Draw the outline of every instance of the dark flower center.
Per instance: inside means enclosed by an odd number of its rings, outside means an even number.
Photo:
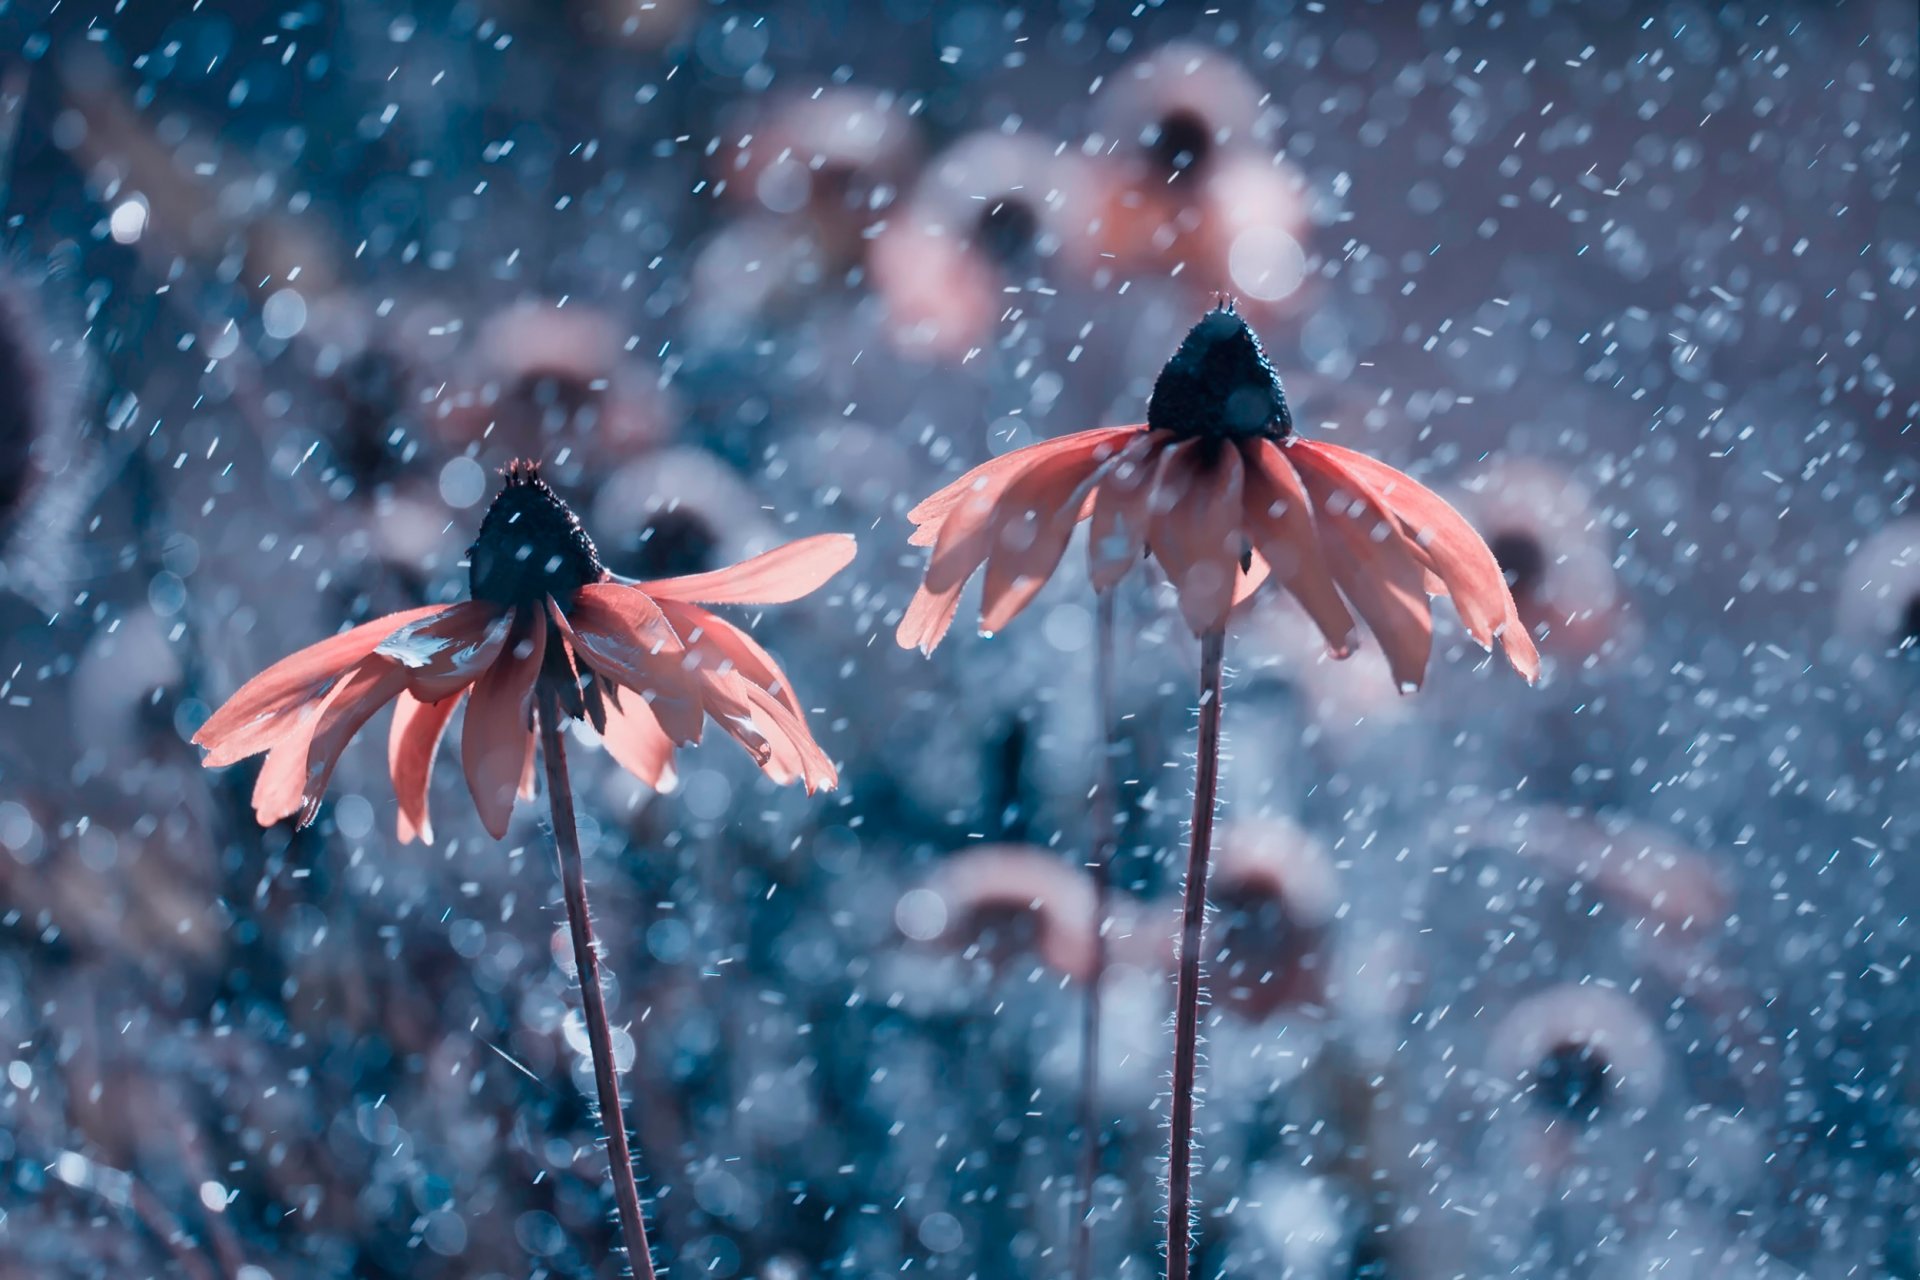
[[[503,486],[483,518],[478,535],[468,551],[471,597],[512,608],[536,608],[548,594],[565,604],[582,587],[606,577],[594,545],[573,512],[540,477],[537,463],[516,461],[505,470]]]
[[[1010,198],[1002,198],[981,214],[976,223],[975,242],[991,261],[1002,268],[1016,267],[1026,261],[1034,248],[1039,229],[1038,218],[1026,202]]]
[[[1194,112],[1182,108],[1169,113],[1158,122],[1148,145],[1148,155],[1156,169],[1170,179],[1178,178],[1200,167],[1211,152],[1213,145],[1213,132],[1206,122]]]
[[[1547,565],[1545,552],[1539,541],[1530,533],[1518,530],[1504,530],[1496,533],[1488,544],[1515,595],[1525,597],[1536,591],[1544,580]]]
[[[1229,301],[1210,311],[1190,330],[1155,382],[1148,408],[1148,427],[1181,436],[1217,439],[1263,437],[1278,439],[1290,434],[1293,424],[1281,383],[1254,334]]]
[[[1599,1111],[1611,1082],[1611,1064],[1597,1047],[1588,1043],[1563,1043],[1550,1050],[1535,1068],[1534,1100],[1538,1105],[1580,1120],[1590,1119]]]

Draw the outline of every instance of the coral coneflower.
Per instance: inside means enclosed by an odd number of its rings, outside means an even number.
[[[1197,322],[1155,381],[1145,424],[1087,431],[1024,448],[975,469],[913,508],[914,544],[933,547],[927,574],[897,629],[899,644],[931,652],[950,627],[967,581],[984,565],[982,629],[997,632],[1022,611],[1054,573],[1079,522],[1090,521],[1091,578],[1097,590],[1112,588],[1144,553],[1158,562],[1172,582],[1185,620],[1201,640],[1201,691],[1197,770],[1177,989],[1168,1240],[1169,1280],[1187,1280],[1190,1251],[1190,1162],[1206,878],[1216,789],[1225,626],[1232,606],[1273,578],[1304,606],[1337,657],[1353,651],[1359,616],[1380,643],[1398,687],[1416,689],[1425,674],[1433,637],[1429,595],[1450,594],[1469,634],[1485,648],[1498,642],[1515,668],[1532,681],[1539,661],[1495,557],[1467,521],[1433,493],[1396,470],[1352,450],[1296,437],[1282,385],[1251,330],[1228,301]]]
[[[252,799],[262,825],[293,817],[310,822],[341,750],[382,705],[396,703],[388,757],[399,802],[398,837],[431,841],[427,796],[433,756],[456,706],[466,700],[461,755],[468,786],[485,827],[497,838],[507,831],[516,794],[531,794],[536,741],[544,761],[567,908],[629,1264],[642,1276],[653,1276],[626,1137],[587,904],[561,729],[569,717],[590,721],[614,760],[655,788],[671,787],[673,748],[698,741],[708,716],[749,750],[768,776],[814,789],[836,785],[836,771],[811,734],[784,672],[754,640],[701,605],[784,603],[808,594],[850,561],[854,540],[841,534],[808,538],[715,572],[648,582],[619,581],[606,571],[579,520],[528,462],[511,465],[468,553],[471,600],[390,614],[299,651],[247,682],[194,735],[212,767],[267,753]]]

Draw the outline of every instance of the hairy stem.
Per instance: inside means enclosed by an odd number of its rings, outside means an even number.
[[[1114,593],[1110,589],[1097,595],[1095,690],[1101,745],[1091,816],[1094,944],[1092,968],[1086,982],[1080,1088],[1081,1157],[1076,1201],[1079,1215],[1075,1239],[1074,1274],[1077,1280],[1093,1280],[1093,1196],[1106,1136],[1098,1114],[1098,1054],[1101,1029],[1101,989],[1108,952],[1106,934],[1113,857],[1117,846],[1114,770],[1113,660],[1115,619]]]
[[[1190,1270],[1193,1121],[1200,1004],[1201,963],[1207,879],[1217,787],[1224,629],[1213,630],[1201,638],[1200,700],[1196,770],[1176,996],[1176,1043],[1173,1076],[1169,1158],[1168,1280],[1188,1280]]]
[[[541,695],[538,718],[554,835],[573,949],[582,991],[582,1000],[619,1219],[633,1274],[643,1280],[656,1280],[634,1175],[595,941],[593,935],[558,707],[550,694]]]

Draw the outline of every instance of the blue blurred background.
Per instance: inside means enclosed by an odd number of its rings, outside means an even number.
[[[255,828],[248,766],[205,774],[185,738],[247,675],[353,620],[459,594],[463,551],[501,464],[537,455],[623,573],[689,572],[813,531],[857,533],[861,558],[825,592],[756,623],[807,699],[844,786],[816,799],[774,790],[724,741],[687,754],[678,792],[656,797],[587,750],[574,763],[645,1192],[670,1276],[1055,1277],[1068,1267],[1090,895],[1087,799],[1099,750],[1091,598],[1078,559],[1005,636],[953,638],[930,662],[891,640],[920,566],[903,512],[968,465],[1041,437],[1141,419],[1154,373],[1217,291],[1237,296],[1284,377],[1301,431],[1367,450],[1447,493],[1493,542],[1549,663],[1537,690],[1488,665],[1445,608],[1427,690],[1400,698],[1373,652],[1331,664],[1289,601],[1257,601],[1233,629],[1202,1108],[1202,1276],[1920,1276],[1914,908],[1920,904],[1920,476],[1915,14],[1911,3],[1182,4],[597,0],[263,5],[69,2],[0,7],[5,243],[0,309],[0,1277],[500,1277],[613,1275],[611,1207],[548,838],[527,806],[507,842],[487,839],[443,767],[434,847],[398,846],[377,733],[350,750],[313,829]],[[1099,1059],[1108,1145],[1095,1198],[1100,1276],[1157,1275],[1173,932],[1191,765],[1194,646],[1149,564],[1119,596],[1121,837]]]

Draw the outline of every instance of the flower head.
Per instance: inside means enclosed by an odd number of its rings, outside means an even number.
[[[645,582],[616,579],[603,568],[590,537],[531,462],[511,465],[469,551],[470,600],[389,614],[299,651],[246,682],[194,735],[212,768],[266,752],[252,801],[262,825],[294,817],[311,822],[340,751],[381,706],[395,703],[388,760],[399,801],[399,838],[432,840],[426,801],[432,761],[456,706],[468,704],[461,739],[462,765],[481,820],[495,837],[505,834],[516,793],[532,792],[536,715],[587,719],[617,762],[656,789],[673,786],[672,750],[698,741],[707,717],[746,747],[770,777],[814,789],[836,785],[835,769],[813,738],[783,670],[750,636],[701,606],[784,603],[810,593],[850,561],[854,540],[841,534],[807,538],[712,573]]]
[[[1354,451],[1297,436],[1280,380],[1245,322],[1226,301],[1196,323],[1156,381],[1144,425],[1090,430],[1026,447],[977,467],[912,509],[914,545],[933,547],[925,579],[898,628],[899,643],[931,652],[949,629],[967,581],[984,565],[982,630],[996,632],[1024,609],[1058,567],[1077,524],[1088,521],[1091,576],[1096,589],[1110,589],[1144,553],[1159,563],[1176,589],[1184,618],[1196,635],[1222,628],[1231,607],[1273,578],[1305,606],[1337,658],[1352,652],[1358,614],[1384,649],[1396,684],[1408,689],[1422,682],[1431,646],[1430,595],[1450,594],[1468,631],[1484,648],[1498,641],[1513,665],[1531,681],[1539,662],[1495,557],[1469,524],[1443,500],[1402,473]]]

